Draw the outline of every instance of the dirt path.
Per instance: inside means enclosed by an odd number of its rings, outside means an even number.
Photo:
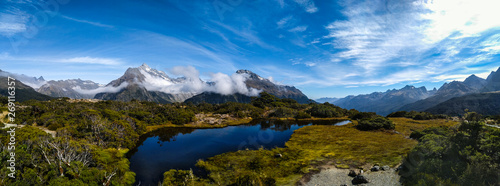
[[[353,185],[352,183],[353,177],[348,176],[349,169],[340,169],[332,167],[332,168],[322,170],[320,173],[316,174],[311,177],[309,182],[301,184],[307,186],[337,186],[345,184],[349,186]],[[401,185],[399,181],[400,177],[393,168],[387,171],[379,171],[375,172],[367,171],[362,174],[364,176],[368,179],[370,183],[360,185],[375,186],[399,186]]]

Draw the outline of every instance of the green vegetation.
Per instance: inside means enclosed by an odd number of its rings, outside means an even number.
[[[474,121],[464,122],[457,128],[448,129],[440,128],[435,128],[418,131],[410,134],[419,141],[418,145],[409,153],[403,164],[403,168],[400,172],[404,185],[500,185],[500,174],[498,171],[500,168],[500,142],[500,129],[485,126],[483,121]]]
[[[421,120],[440,119],[446,119],[449,117],[446,115],[441,114],[439,115],[434,115],[430,113],[426,112],[422,112],[410,111],[411,112],[403,111],[396,111],[398,112],[394,112],[386,116],[389,117],[401,117],[410,118],[416,120]]]
[[[392,121],[383,117],[375,117],[377,118],[369,119],[358,120],[359,125],[356,125],[356,129],[366,131],[373,130],[385,129],[388,130],[395,129],[395,126]]]

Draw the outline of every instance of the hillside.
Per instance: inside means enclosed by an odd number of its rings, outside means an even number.
[[[375,92],[370,94],[354,96],[349,96],[338,100],[333,103],[341,107],[348,109],[354,109],[365,112],[375,112],[381,115],[386,115],[395,111],[398,111],[401,106],[410,103],[426,98],[434,94],[435,90],[428,91],[425,87],[416,88],[416,87],[407,85],[403,88],[398,90],[395,89],[384,92]]]
[[[241,94],[238,93],[229,95],[225,95],[214,93],[208,92],[206,92],[192,97],[186,100],[185,103],[192,103],[197,104],[202,103],[219,104],[229,102],[246,103],[250,103],[251,101],[251,97]]]
[[[459,97],[452,98],[448,100],[426,110],[428,112],[435,114],[460,115],[466,114],[466,110],[479,113],[485,115],[500,115],[500,92],[491,92],[489,93],[483,93],[471,94]]]
[[[23,102],[29,100],[33,100],[31,99],[37,100],[44,101],[52,99],[52,97],[38,93],[32,88],[19,81],[15,80],[15,100],[19,102]],[[9,96],[8,91],[8,84],[7,86],[8,78],[6,77],[0,77],[0,88],[0,95],[3,96]]]

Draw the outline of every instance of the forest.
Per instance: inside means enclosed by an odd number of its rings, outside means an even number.
[[[499,116],[486,117],[471,113],[465,116],[461,125],[437,128],[423,128],[414,124],[404,124],[413,121],[440,122],[450,118],[448,116],[414,112],[397,112],[385,117],[370,113],[344,109],[329,103],[320,104],[316,103],[300,104],[291,99],[280,99],[265,92],[252,99],[251,103],[198,104],[186,103],[162,104],[133,100],[129,102],[76,100],[61,98],[45,101],[31,100],[17,103],[15,123],[22,127],[16,128],[15,168],[15,179],[8,177],[10,170],[5,166],[0,167],[0,185],[134,185],[135,175],[130,169],[126,153],[135,147],[141,135],[158,128],[182,126],[207,128],[228,126],[225,124],[207,124],[199,126],[193,125],[198,119],[199,114],[226,114],[233,118],[245,121],[261,118],[295,120],[311,120],[325,118],[348,118],[353,121],[354,126],[345,128],[345,133],[369,137],[385,134],[395,130],[401,131],[406,130],[414,140],[409,139],[404,143],[415,144],[413,149],[407,147],[394,149],[394,154],[405,155],[402,172],[405,184],[432,183],[469,183],[469,178],[488,179],[484,184],[498,184],[498,172],[500,157],[498,142],[500,138],[499,130],[483,126],[485,119],[498,122]],[[293,135],[286,148],[268,149],[227,153],[200,162],[196,165],[210,172],[208,177],[198,177],[188,170],[171,170],[164,173],[164,185],[211,184],[234,185],[273,185],[296,179],[312,170],[311,166],[319,158],[344,158],[340,152],[335,157],[323,150],[306,149],[302,147],[307,141],[297,142],[309,135]],[[0,159],[5,163],[11,157],[8,150],[9,136],[8,129],[2,129],[0,137]],[[343,162],[348,165],[368,163],[372,161],[383,161],[391,165],[402,160],[398,158],[389,159],[378,159],[374,157],[366,157],[366,162]],[[328,138],[337,135],[345,135],[327,128],[323,128],[315,134]],[[6,112],[6,97],[0,98],[2,112]],[[242,159],[233,159],[235,155],[253,157],[247,161]],[[277,161],[271,157],[277,154],[282,154],[286,157]],[[236,163],[230,167],[223,166],[219,163],[229,161]],[[401,135],[391,135],[392,142],[400,141]],[[400,128],[407,126],[416,126],[414,130]],[[318,140],[316,144],[331,142]],[[270,173],[267,175],[260,175],[255,172]],[[304,127],[304,131],[315,128]],[[242,174],[230,175],[235,171]],[[7,122],[3,115],[0,120]],[[406,118],[401,120],[392,118]],[[425,158],[411,158],[416,156]],[[434,173],[437,169],[439,174]]]

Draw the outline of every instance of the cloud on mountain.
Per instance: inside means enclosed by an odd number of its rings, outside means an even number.
[[[90,90],[84,89],[78,86],[73,88],[73,90],[81,94],[90,95],[94,96],[95,95],[99,93],[104,93],[102,92],[111,93],[115,93],[120,92],[120,91],[128,86],[128,84],[129,83],[125,82],[120,85],[116,87],[111,86],[99,87],[100,88]]]
[[[195,94],[199,94],[205,92],[210,92],[227,95],[238,93],[250,96],[257,96],[260,92],[259,90],[252,88],[248,88],[245,83],[245,82],[249,75],[243,74],[235,74],[229,75],[221,73],[211,73],[209,79],[205,82],[200,77],[200,72],[195,68],[191,66],[176,66],[168,71],[173,75],[182,77],[170,80],[162,78],[158,76],[152,76],[145,72],[141,73],[145,75],[145,81],[140,84],[150,91],[159,91],[171,94],[180,94],[184,93]]]

